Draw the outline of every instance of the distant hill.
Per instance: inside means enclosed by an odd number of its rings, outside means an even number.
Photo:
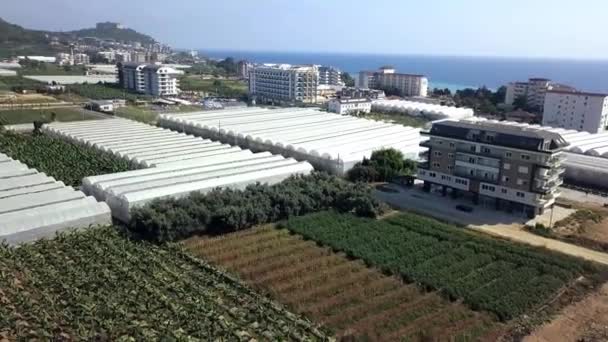
[[[147,35],[138,32],[132,29],[126,28],[89,28],[73,31],[67,32],[66,34],[75,36],[79,38],[89,37],[93,37],[101,39],[112,39],[116,41],[135,42],[139,42],[145,45],[156,43],[155,39]]]
[[[53,36],[64,42],[86,37],[93,37],[101,39],[112,39],[116,41],[127,42],[139,42],[145,45],[152,44],[156,42],[154,38],[131,29],[127,28],[110,27],[106,26],[65,32],[58,32],[35,30],[31,30],[8,22],[0,18],[0,58],[6,57],[17,54],[50,54],[58,52],[62,50],[62,46],[50,46],[49,43]]]

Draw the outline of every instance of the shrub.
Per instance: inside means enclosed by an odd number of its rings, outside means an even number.
[[[404,159],[402,152],[392,148],[372,152],[370,159],[364,158],[362,162],[356,164],[349,172],[347,176],[350,181],[357,182],[389,181],[398,176],[411,175],[415,172],[416,166],[416,162],[411,160]]]
[[[131,214],[130,230],[146,239],[158,242],[172,241],[188,237],[195,234],[212,233],[220,233],[248,228],[255,225],[273,222],[318,211],[333,209],[345,213],[353,213],[358,216],[375,217],[385,211],[385,206],[373,198],[370,188],[363,184],[348,183],[337,177],[321,173],[314,173],[307,176],[295,176],[275,185],[254,184],[241,191],[229,189],[216,189],[205,195],[193,193],[187,197],[179,199],[159,199],[146,206],[134,209]]]

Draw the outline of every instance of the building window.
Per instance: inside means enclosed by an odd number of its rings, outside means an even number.
[[[491,152],[491,150],[489,148],[485,147],[483,147],[482,150],[483,153],[490,154]]]
[[[472,157],[469,157],[469,163],[474,164],[475,164],[475,161],[476,159]]]
[[[452,153],[448,153],[448,158],[453,159],[454,158],[454,154]]]
[[[435,178],[436,177],[436,173],[432,172],[428,174],[430,175],[428,176]]]
[[[521,179],[518,178],[517,181],[517,185],[524,185],[525,181]]]
[[[440,168],[440,163],[438,163],[434,162],[433,165],[433,167]]]
[[[455,146],[456,145],[452,142],[450,142],[449,145],[450,148],[454,148]]]
[[[439,151],[434,151],[434,155],[438,157],[439,157],[443,154]]]
[[[501,188],[501,192],[504,194],[507,194],[508,192],[508,190],[503,188],[502,190]]]
[[[505,155],[506,158],[511,158],[512,157],[512,153],[510,152],[506,152]]]
[[[509,182],[510,178],[506,176],[503,176],[502,179],[503,182]]]
[[[476,152],[476,146],[472,145],[474,146],[470,146],[470,151],[472,152]]]
[[[522,192],[517,192],[516,195],[517,197],[524,198],[525,196],[526,195]]]
[[[447,169],[450,171],[453,171],[454,167],[455,166],[450,166],[452,165],[448,166],[447,165]]]
[[[529,169],[527,168],[529,167],[523,166],[519,166],[518,168],[518,172],[524,174],[528,174]]]
[[[524,160],[530,160],[530,156],[525,154],[521,154],[521,159]]]
[[[503,168],[506,170],[510,170],[510,163],[504,163]]]

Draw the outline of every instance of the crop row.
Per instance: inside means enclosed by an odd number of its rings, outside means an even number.
[[[202,340],[325,340],[325,335],[309,323],[253,292],[227,275],[171,246],[160,247],[143,242],[130,241],[120,236],[114,228],[94,228],[84,232],[62,235],[53,240],[44,240],[18,248],[0,247],[0,336],[30,340],[128,340]]]
[[[487,310],[494,313],[502,320],[511,319],[544,302],[560,288],[579,275],[598,272],[598,266],[573,258],[526,246],[504,242],[464,231],[460,228],[412,214],[405,214],[383,220],[375,220],[328,212],[324,212],[304,217],[290,219],[286,224],[287,228],[308,238],[332,247],[380,268],[385,272],[399,275],[409,281],[418,283],[430,289],[437,289],[450,298],[463,300],[473,308]]]
[[[109,154],[86,147],[43,135],[28,135],[9,132],[1,132],[0,137],[0,152],[20,161],[28,166],[64,182],[68,186],[79,186],[83,178],[88,176],[126,171],[131,168],[128,162],[117,158]]]

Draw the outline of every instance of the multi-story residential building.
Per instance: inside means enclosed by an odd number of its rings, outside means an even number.
[[[367,98],[343,98],[339,99],[333,99],[328,102],[328,111],[336,113],[346,115],[344,114],[365,113],[370,113],[371,109],[372,101]]]
[[[253,67],[250,71],[249,76],[249,92],[255,99],[263,102],[288,103],[317,103],[318,68],[313,65],[265,64]]]
[[[179,82],[176,76],[180,73],[172,68],[163,65],[132,63],[118,63],[118,67],[119,83],[122,87],[131,91],[157,96],[177,95],[179,92]]]
[[[72,63],[71,54],[67,53],[57,53],[56,56],[56,63],[61,66],[66,65],[71,65]]]
[[[381,99],[385,99],[385,94],[383,90],[379,90],[366,88],[344,87],[336,94],[340,98],[366,98],[374,100]]]
[[[344,83],[341,78],[342,73],[339,69],[329,66],[318,66],[319,74],[319,85],[342,86],[344,86]]]
[[[238,74],[241,79],[249,79],[249,71],[253,66],[254,65],[249,62],[245,60],[242,60],[237,63],[237,68]]]
[[[508,84],[505,97],[505,104],[509,105],[513,105],[516,100],[521,97],[525,98],[528,107],[539,111],[543,109],[546,92],[552,90],[565,90],[574,91],[575,89],[567,85],[557,83],[545,78],[531,78],[526,82],[513,82]]]
[[[145,52],[135,52],[135,51],[131,53],[131,61],[135,63],[147,63],[149,60],[149,54],[148,54]]]
[[[564,169],[560,166],[563,159],[562,151],[568,144],[559,134],[540,130],[480,121],[445,121],[432,124],[430,131],[421,133],[431,138],[420,145],[428,148],[428,161],[420,165],[417,177],[424,181],[424,190],[440,189],[444,196],[450,193],[453,197],[464,196],[472,197],[474,202],[505,210],[521,212],[531,217],[542,213],[547,208],[553,205],[559,193],[558,188],[562,183],[562,176]]]
[[[131,53],[129,52],[116,52],[115,55],[115,59],[117,63],[126,63],[131,62]]]
[[[373,72],[369,71],[363,71],[359,73],[358,82],[357,86],[361,88],[381,89],[394,88],[398,89],[401,96],[412,97],[410,96],[426,97],[428,93],[428,79],[422,75],[396,73],[392,67],[383,67],[378,71]]]
[[[599,133],[605,131],[608,124],[608,94],[604,94],[583,92],[556,90],[549,90],[546,94],[543,111],[542,125],[595,133]]]
[[[73,55],[73,64],[76,65],[90,64],[90,57],[86,54],[82,53],[78,53]]]

